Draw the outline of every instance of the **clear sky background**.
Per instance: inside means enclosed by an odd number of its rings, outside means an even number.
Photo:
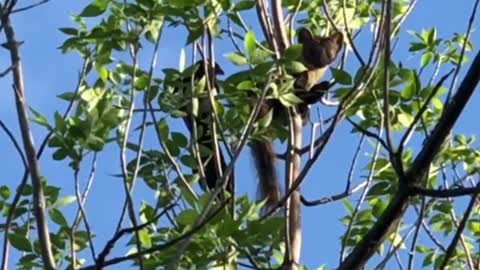
[[[56,109],[63,113],[67,104],[55,97],[60,93],[74,89],[81,64],[81,58],[75,53],[63,55],[57,48],[66,38],[57,28],[73,25],[68,15],[72,13],[78,14],[88,2],[84,0],[68,1],[52,0],[47,4],[33,10],[13,16],[13,23],[18,39],[26,42],[21,48],[28,104],[51,120]],[[98,160],[96,178],[86,206],[89,219],[97,236],[95,242],[98,251],[112,235],[124,198],[121,182],[110,175],[119,173],[119,150],[114,147],[107,147]],[[465,33],[467,21],[473,6],[473,1],[463,0],[424,0],[419,2],[403,26],[402,38],[396,49],[395,60],[401,60],[405,66],[419,68],[419,59],[408,55],[408,42],[413,40],[404,30],[419,31],[423,28],[438,27],[438,37],[451,38],[454,32]],[[339,238],[345,231],[339,220],[346,213],[341,202],[334,203],[312,208],[304,208],[303,222],[304,238],[302,254],[302,263],[306,264],[313,270],[322,263],[326,263],[329,269],[338,265],[340,245]],[[336,131],[332,140],[302,186],[304,195],[309,199],[316,199],[343,191],[349,166],[358,141],[358,136],[350,134],[350,125],[344,124]],[[6,184],[14,190],[23,175],[23,167],[13,147],[5,135],[0,133],[0,166],[2,173],[0,185]],[[73,195],[73,176],[66,162],[51,161],[52,152],[48,149],[41,160],[41,171],[51,184],[62,186],[62,196]],[[184,29],[178,28],[174,31],[164,31],[159,54],[156,74],[160,76],[162,67],[178,67],[179,50],[184,44],[183,35]],[[11,87],[11,77],[0,79],[0,117],[13,131],[20,138]],[[236,171],[239,193],[247,193],[253,198],[255,194],[255,173],[252,169],[253,163],[247,150],[239,161]],[[479,133],[478,116],[480,101],[477,92],[455,128],[468,136]],[[224,53],[233,50],[232,45],[220,43],[216,45],[217,60],[228,74],[237,69],[222,57]],[[153,201],[153,194],[147,191],[143,185],[139,185],[135,192],[136,204],[141,200]],[[32,123],[33,134],[37,147],[46,134],[46,130]],[[0,71],[8,67],[9,56],[3,48],[0,52]],[[480,35],[474,31],[472,38],[474,47],[480,45]],[[247,21],[254,30],[258,30],[257,20],[253,17]],[[122,248],[116,248],[113,254],[119,256],[126,250]],[[362,181],[363,174],[354,176],[354,184]],[[129,264],[122,264],[111,269],[129,269]],[[357,44],[364,53],[368,45]],[[72,205],[66,207],[70,213],[77,208]],[[356,69],[349,69],[351,65],[347,64],[346,70],[353,73]],[[174,125],[179,130],[185,130],[181,125]],[[88,172],[83,172],[82,176],[85,181]],[[365,156],[365,152],[372,148],[365,148],[361,155]],[[2,34],[0,43],[6,42]],[[14,256],[9,265],[14,266]],[[448,70],[441,70],[440,75],[444,74]],[[471,51],[468,56],[473,57]],[[476,26],[480,21],[478,17]],[[260,32],[256,31],[259,38]]]

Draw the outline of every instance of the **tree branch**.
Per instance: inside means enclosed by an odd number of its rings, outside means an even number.
[[[442,144],[454,125],[472,95],[480,80],[480,51],[475,57],[466,75],[452,101],[446,105],[444,113],[420,152],[415,159],[411,167],[400,181],[399,187],[396,193],[378,221],[367,233],[362,240],[348,256],[343,263],[339,266],[339,270],[354,269],[361,269],[381,244],[393,225],[400,220],[408,206],[408,199],[410,192],[410,186],[420,181],[426,174],[431,163],[439,151]]]
[[[421,187],[415,186],[411,187],[411,192],[415,195],[419,195],[437,198],[443,198],[458,197],[462,196],[471,195],[480,192],[480,186],[469,188],[463,188],[441,189],[437,190],[431,189],[426,189]]]
[[[4,15],[1,19],[4,28],[8,46],[9,47],[11,63],[14,68],[12,69],[14,83],[13,87],[15,92],[15,101],[18,120],[20,127],[24,148],[32,183],[33,195],[33,205],[37,227],[37,231],[39,239],[41,254],[45,269],[52,270],[56,268],[51,246],[49,231],[45,214],[45,201],[42,183],[42,177],[36,155],[36,152],[31,134],[26,106],[23,78],[23,74],[17,42],[15,38],[15,34],[8,15]],[[0,13],[3,14],[3,8],[0,8]]]

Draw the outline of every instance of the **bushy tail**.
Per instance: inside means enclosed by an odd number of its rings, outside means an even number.
[[[259,194],[262,200],[266,199],[266,207],[273,207],[279,200],[279,194],[280,192],[275,169],[275,154],[273,149],[273,145],[272,141],[262,140],[252,140],[251,145],[253,158],[254,158],[259,180],[258,187]]]

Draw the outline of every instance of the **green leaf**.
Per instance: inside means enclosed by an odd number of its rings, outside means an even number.
[[[96,63],[95,68],[99,76],[102,81],[106,82],[109,76],[109,72],[107,68],[103,65],[97,64]]]
[[[443,105],[442,101],[438,98],[433,98],[432,100],[432,104],[434,107],[436,109],[440,111],[443,109]]]
[[[413,52],[423,50],[427,48],[428,47],[424,44],[422,43],[418,43],[414,42],[412,43],[411,43],[409,48],[409,52]]]
[[[298,74],[307,70],[307,68],[301,62],[297,61],[288,61],[285,65],[285,67],[288,73],[291,74]]]
[[[18,233],[19,234],[10,234],[8,235],[8,239],[11,245],[17,249],[21,251],[30,252],[32,251],[32,246],[28,239],[25,236]]]
[[[105,143],[104,139],[101,138],[92,134],[89,135],[87,140],[86,143],[87,148],[92,150],[98,152],[102,150],[105,144]]]
[[[251,0],[243,0],[245,1],[240,1],[237,3],[235,5],[233,9],[235,11],[240,11],[250,9],[254,7],[256,2]]]
[[[70,35],[76,36],[78,34],[78,30],[75,28],[59,28],[59,30],[65,34]]]
[[[235,52],[231,53],[225,54],[225,57],[231,62],[235,65],[246,65],[248,62],[246,58],[242,55],[240,53]]]
[[[147,248],[152,246],[152,243],[150,235],[145,229],[139,231],[139,238],[140,242],[143,246],[147,247]]]
[[[350,203],[351,202],[345,199],[342,199],[342,204],[343,202],[344,206],[349,213],[352,214],[354,210],[354,208],[352,204]]]
[[[158,122],[157,126],[161,139],[165,141],[168,139],[169,129],[169,127],[167,122],[164,117],[163,119],[162,119]]]
[[[188,144],[188,139],[182,133],[176,132],[172,132],[171,137],[172,135],[172,139],[176,146],[181,147],[186,147]]]
[[[76,196],[71,195],[69,196],[62,197],[56,201],[55,206],[56,208],[60,208],[72,203],[75,201],[76,201]]]
[[[53,208],[49,210],[49,215],[53,222],[57,224],[62,227],[68,227],[68,223],[64,216],[63,215],[58,209],[54,208]]]
[[[57,95],[57,97],[67,101],[72,101],[75,97],[76,96],[74,92],[64,92],[64,93]]]
[[[256,41],[254,32],[251,30],[249,30],[245,36],[244,41],[244,46],[248,55],[249,56],[251,57],[255,50],[256,46]]]
[[[245,90],[249,91],[253,89],[254,87],[253,82],[249,80],[245,80],[247,81],[242,81],[242,82],[238,84],[236,88],[239,90]]]
[[[435,258],[435,253],[431,252],[433,253],[430,253],[426,256],[425,257],[422,264],[422,267],[424,267],[428,266],[432,264]]]
[[[257,123],[260,128],[264,128],[268,127],[271,123],[273,116],[273,110],[269,110],[269,112],[264,116],[260,119],[259,119]]]
[[[289,107],[298,104],[302,103],[302,100],[296,96],[292,93],[288,93],[281,95],[279,98],[280,101],[284,106]]]
[[[60,148],[52,154],[53,159],[58,161],[61,160],[65,159],[68,155],[68,154],[67,150],[63,148]]]
[[[338,69],[334,68],[331,68],[332,72],[332,74],[336,82],[343,85],[351,85],[352,81],[352,78],[349,73],[348,73],[343,70]]]
[[[140,77],[136,77],[134,83],[134,88],[137,90],[141,90],[146,89],[149,82],[147,76],[138,76]]]
[[[84,9],[80,14],[79,16],[82,17],[95,17],[100,15],[104,13],[106,10],[110,1],[108,0],[95,0],[95,1],[91,3],[86,7]]]
[[[185,226],[192,225],[193,225],[197,218],[198,218],[198,214],[195,210],[191,209],[186,209],[188,210],[185,210],[180,213],[179,214],[176,219],[178,223]]]
[[[408,84],[407,84],[405,88],[403,88],[400,94],[401,97],[407,100],[409,100],[414,96],[415,92],[415,84],[410,83]]]
[[[400,124],[404,127],[409,127],[412,122],[413,122],[413,118],[410,114],[404,113],[400,113],[398,116],[398,120]]]
[[[426,52],[426,53],[422,55],[421,60],[421,66],[422,68],[428,65],[433,57],[435,55],[431,52]]]
[[[32,120],[33,121],[38,124],[45,127],[49,128],[51,126],[48,124],[48,120],[41,114],[37,111],[30,107],[30,109],[34,115],[34,119],[33,117]]]
[[[302,44],[295,44],[286,49],[285,54],[286,61],[287,60],[291,60],[289,61],[298,60],[302,54],[302,50],[303,46]]]
[[[431,46],[435,45],[434,44],[434,42],[436,38],[436,28],[432,27],[428,33],[427,44]]]
[[[256,48],[250,56],[250,60],[252,64],[257,65],[261,64],[268,60],[268,56],[269,57],[272,55],[271,52],[264,50],[260,48]]]
[[[3,185],[1,186],[0,187],[0,196],[5,200],[6,200],[10,197],[11,193],[8,187],[4,185]]]

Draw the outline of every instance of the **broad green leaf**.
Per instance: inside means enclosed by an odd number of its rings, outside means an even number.
[[[106,10],[110,1],[108,0],[95,0],[86,7],[83,10],[80,14],[80,17],[95,17],[100,15],[104,13]]]
[[[139,238],[140,242],[142,245],[143,246],[147,247],[147,248],[152,246],[152,241],[149,232],[144,229],[139,231]]]
[[[6,200],[10,197],[11,193],[8,187],[4,185],[3,185],[1,186],[0,187],[0,196],[5,200]]]
[[[422,68],[428,65],[433,57],[435,55],[431,52],[426,52],[426,53],[422,55],[421,60],[421,66]]]
[[[72,101],[75,97],[75,93],[73,92],[65,92],[56,96],[64,100],[68,101]]]
[[[302,103],[302,100],[296,96],[292,93],[288,93],[281,95],[279,98],[280,101],[284,106],[289,107],[298,104]]]
[[[260,119],[259,119],[257,123],[260,128],[264,128],[268,127],[271,123],[273,116],[273,110],[270,110],[267,114]]]
[[[158,122],[157,127],[162,140],[166,141],[168,138],[169,131],[169,127],[167,122],[164,117]]]
[[[244,46],[247,53],[249,57],[252,57],[253,52],[255,51],[256,45],[256,41],[254,32],[251,30],[249,30],[245,36],[244,41]]]
[[[179,214],[176,219],[178,223],[185,226],[192,225],[193,225],[197,218],[198,218],[198,214],[195,210],[191,209],[187,209],[179,213]]]
[[[332,74],[336,82],[343,85],[351,85],[352,83],[352,78],[349,73],[348,73],[343,70],[337,69],[335,68],[331,68],[332,72]]]
[[[34,118],[32,118],[32,122],[33,121],[38,124],[45,127],[50,127],[49,123],[48,125],[48,120],[41,114],[37,111],[30,107],[30,109],[34,115]]]
[[[56,223],[58,225],[62,227],[68,227],[68,223],[64,216],[63,215],[58,209],[53,208],[48,211],[49,213],[49,215],[52,221]]]
[[[302,54],[302,50],[303,46],[300,44],[295,44],[286,49],[285,53],[285,57],[286,59],[291,61],[296,60],[298,60]]]
[[[245,90],[249,91],[253,89],[254,87],[253,82],[249,80],[245,81],[244,81],[238,84],[236,88],[240,90]]]
[[[68,153],[66,149],[62,148],[58,149],[58,150],[54,152],[52,156],[54,160],[61,160],[65,159],[68,155]]]
[[[298,74],[302,72],[307,70],[307,68],[301,62],[297,61],[288,61],[285,65],[285,67],[288,73],[291,74]]]
[[[103,65],[95,65],[96,70],[99,76],[103,81],[107,81],[109,76],[109,72],[107,68]]]
[[[75,28],[59,28],[60,31],[65,34],[70,35],[74,35],[74,36],[78,34],[78,30]]]
[[[234,53],[229,53],[224,56],[231,62],[236,65],[246,65],[248,62],[246,58],[242,55],[236,52],[232,52]]]
[[[76,196],[70,195],[68,196],[62,197],[58,199],[55,203],[55,207],[58,208],[60,208],[70,204],[76,201]]]
[[[32,251],[32,246],[28,239],[23,235],[22,235],[19,233],[15,234],[10,234],[8,235],[8,239],[11,245],[17,249],[21,251],[29,252]]]
[[[175,144],[176,145],[180,147],[187,147],[188,143],[188,139],[181,133],[177,132],[173,132],[171,133],[172,139]]]
[[[256,2],[251,0],[244,0],[236,3],[233,9],[235,11],[240,11],[250,9],[254,7]]]

